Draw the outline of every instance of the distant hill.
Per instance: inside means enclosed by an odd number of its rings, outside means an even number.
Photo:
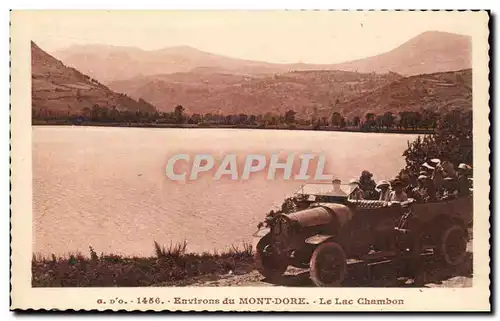
[[[363,74],[354,72],[338,71],[297,71],[278,74],[258,76],[192,72],[150,76],[109,83],[109,87],[116,91],[126,93],[136,99],[141,98],[156,106],[159,111],[172,111],[177,104],[182,104],[188,113],[257,114],[264,114],[268,112],[282,114],[291,109],[297,112],[298,116],[309,116],[315,114],[330,114],[337,104],[349,101],[364,94],[371,92],[402,78],[403,77],[395,73],[377,74]]]
[[[470,37],[451,33],[433,31],[429,31],[421,34],[411,39],[400,46],[386,53],[371,57],[335,65],[334,69],[364,72],[373,72],[382,73],[390,71],[396,72],[406,76],[458,70],[472,68],[472,41]]]
[[[458,71],[414,76],[400,79],[376,90],[362,95],[349,101],[340,103],[336,107],[339,112],[346,116],[363,116],[369,112],[377,114],[381,114],[388,111],[395,113],[403,111],[418,111],[424,108],[430,109],[437,112],[445,112],[453,109],[472,110],[472,69]]]
[[[216,73],[225,73],[254,75],[295,71],[314,70],[336,70],[355,71],[363,73],[385,73],[390,71],[406,76],[471,68],[471,38],[467,36],[435,31],[429,31],[416,36],[393,50],[376,56],[338,64],[279,64],[233,58],[217,55],[186,46],[166,48],[160,50],[146,51],[132,47],[120,47],[101,45],[92,45],[74,46],[54,53],[54,55],[69,65],[105,83],[115,81],[158,74],[168,74],[172,73],[210,71]]]
[[[32,109],[36,113],[55,115],[75,115],[82,114],[85,108],[91,109],[93,106],[97,105],[103,108],[115,108],[119,111],[139,111],[150,112],[156,110],[153,106],[143,101],[138,102],[123,94],[119,94],[112,91],[107,87],[95,80],[81,73],[75,69],[66,66],[60,61],[45,52],[32,41],[31,46],[32,74]]]
[[[202,51],[188,46],[172,47],[159,50],[147,51],[132,47],[120,47],[101,45],[84,45],[82,46],[73,46],[65,50],[59,51],[53,54],[67,64],[76,68],[103,82],[107,82],[157,74],[166,74],[192,71],[198,68],[205,68],[214,72],[242,73],[247,74],[280,72],[284,70],[283,66],[264,62],[260,62],[231,58]]]

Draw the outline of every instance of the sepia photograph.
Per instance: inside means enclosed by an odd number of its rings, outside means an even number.
[[[21,97],[12,101],[12,178],[21,180],[12,195],[13,241],[20,249],[19,274],[13,256],[13,273],[29,291],[68,291],[76,295],[81,287],[97,289],[134,288],[120,296],[93,295],[84,306],[96,305],[98,309],[142,309],[149,306],[162,310],[210,307],[216,310],[268,310],[409,309],[413,303],[399,289],[420,291],[419,301],[446,300],[446,292],[423,292],[453,290],[449,307],[489,310],[489,285],[488,12],[330,11],[12,11],[12,95]],[[219,289],[237,288],[229,293],[250,294],[226,299]],[[17,300],[26,308],[44,298]],[[457,297],[480,293],[469,305]],[[356,289],[356,294],[343,296],[335,288]],[[145,286],[159,295],[140,294]]]

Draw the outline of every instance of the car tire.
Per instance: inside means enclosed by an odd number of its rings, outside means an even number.
[[[265,252],[266,247],[270,246],[271,239],[269,234],[263,237],[257,244],[255,251],[254,257],[256,268],[260,274],[264,276],[267,280],[275,282],[279,280],[286,270],[288,266],[287,261],[280,257],[274,256],[270,253]]]
[[[438,253],[442,261],[446,264],[450,266],[458,266],[464,262],[467,254],[466,250],[467,246],[468,236],[467,232],[464,228],[457,224],[448,224],[444,229],[440,235],[439,239],[439,243],[437,247]]]
[[[313,253],[310,260],[310,274],[312,282],[319,287],[336,287],[341,285],[347,275],[347,270],[346,255],[342,247],[338,243],[331,241],[323,243],[316,248]]]

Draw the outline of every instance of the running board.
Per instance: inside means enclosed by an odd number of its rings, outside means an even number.
[[[382,251],[371,254],[359,259],[353,258],[346,260],[347,265],[365,264],[369,266],[389,263],[394,261],[394,259],[405,258],[405,255],[396,255],[396,253],[392,251]],[[425,257],[434,255],[434,250],[430,248],[425,250],[421,253],[421,257]]]

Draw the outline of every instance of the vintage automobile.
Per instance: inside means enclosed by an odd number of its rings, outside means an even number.
[[[472,195],[450,200],[425,203],[418,203],[412,200],[403,203],[372,200],[350,200],[351,185],[341,185],[334,188],[329,184],[308,184],[301,187],[291,199],[291,207],[277,213],[270,212],[256,233],[255,259],[259,272],[268,279],[276,280],[281,277],[289,265],[297,267],[310,268],[310,277],[315,286],[340,286],[346,277],[348,263],[368,263],[391,259],[399,259],[417,263],[422,253],[429,253],[448,265],[455,266],[460,264],[465,260],[468,237],[468,228],[472,222]]]

